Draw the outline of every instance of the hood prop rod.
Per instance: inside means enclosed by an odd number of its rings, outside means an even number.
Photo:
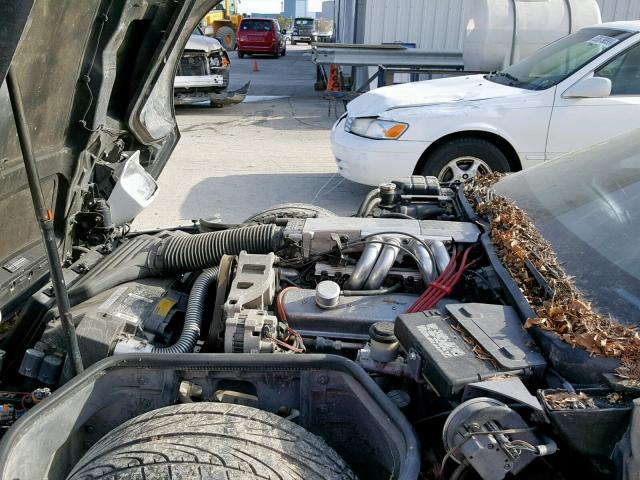
[[[79,374],[84,370],[76,333],[72,318],[70,303],[57,246],[51,210],[45,207],[43,195],[27,122],[19,86],[13,72],[13,68],[10,68],[7,74],[7,84],[9,96],[23,158],[30,191],[36,216],[39,223],[49,264],[51,281],[62,325],[68,344],[69,352],[72,358],[75,375]]]

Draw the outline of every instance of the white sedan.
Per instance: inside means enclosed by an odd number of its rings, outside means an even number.
[[[519,170],[570,151],[587,146],[640,126],[640,21],[607,23],[582,29],[545,47],[524,60],[499,72],[418,82],[380,88],[367,93],[349,103],[346,114],[337,121],[332,130],[332,146],[340,174],[349,180],[369,185],[376,185],[403,176],[415,174],[435,176],[445,182],[467,180],[479,172]]]

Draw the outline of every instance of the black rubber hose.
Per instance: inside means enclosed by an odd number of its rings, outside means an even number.
[[[273,225],[258,225],[215,232],[192,235],[179,235],[163,239],[155,249],[149,254],[147,265],[158,275],[166,275],[200,270],[218,264],[224,254],[237,255],[243,250],[249,253],[267,253],[278,249],[282,244],[282,238],[281,229]]]
[[[189,296],[183,329],[179,338],[175,344],[167,347],[154,347],[152,353],[191,353],[193,350],[200,335],[200,331],[202,324],[205,299],[211,285],[217,283],[219,272],[219,267],[214,267],[205,270],[198,276],[193,285]]]

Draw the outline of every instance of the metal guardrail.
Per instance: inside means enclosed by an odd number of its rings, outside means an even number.
[[[411,48],[398,44],[371,45],[353,44],[339,44],[315,43],[312,49],[312,61],[316,64],[317,74],[316,89],[322,90],[326,85],[327,75],[324,67],[328,65],[359,67],[376,67],[377,71],[358,87],[352,84],[352,89],[356,92],[363,92],[376,78],[378,87],[394,84],[395,73],[407,73],[411,75],[411,81],[417,81],[420,75],[425,74],[430,78],[434,75],[465,75],[487,72],[465,71],[461,51],[434,51]]]
[[[341,66],[369,66],[418,67],[425,68],[430,67],[442,69],[447,68],[460,70],[464,68],[462,53],[458,51],[435,51],[420,49],[408,48],[401,45],[368,45],[346,44],[324,44],[320,43],[314,45],[312,52],[312,61],[317,65],[329,65],[333,64]]]

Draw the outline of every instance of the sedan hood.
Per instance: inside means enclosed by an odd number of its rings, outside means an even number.
[[[62,260],[67,258],[81,233],[85,214],[94,219],[90,208],[108,199],[121,173],[127,156],[138,150],[140,163],[154,178],[160,174],[179,137],[172,104],[173,80],[182,49],[202,16],[221,0],[184,0],[180,2],[161,0],[137,0],[61,2],[57,0],[3,0],[0,4],[0,206],[0,308],[19,300],[20,294],[41,283],[48,272],[38,226],[35,217],[5,80],[10,67],[20,87],[37,166],[47,206],[51,210]]]
[[[362,95],[348,104],[348,114],[352,117],[377,117],[390,110],[410,107],[436,105],[458,102],[484,100],[515,95],[521,93],[522,89],[516,88],[495,83],[485,79],[483,75],[471,75],[473,76],[454,77],[402,84],[379,88]]]
[[[189,38],[184,50],[201,51],[207,53],[214,52],[222,50],[222,46],[220,42],[216,39],[211,37],[196,34],[192,34]]]

